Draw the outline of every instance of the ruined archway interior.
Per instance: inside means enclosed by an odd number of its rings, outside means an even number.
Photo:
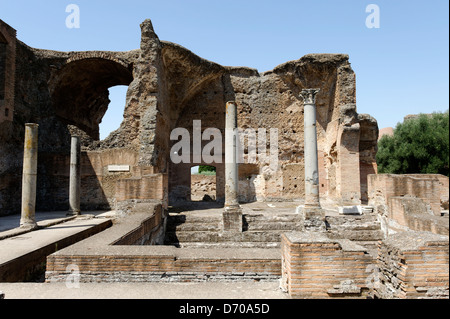
[[[99,126],[110,102],[108,89],[115,86],[122,85],[128,86],[133,79],[131,71],[120,64],[114,61],[98,58],[89,58],[68,63],[55,75],[55,79],[51,86],[52,90],[52,100],[56,115],[65,122],[76,126],[90,136],[93,140],[100,140]]]

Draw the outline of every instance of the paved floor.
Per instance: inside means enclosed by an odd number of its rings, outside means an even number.
[[[288,295],[280,290],[278,282],[256,282],[252,283],[232,282],[176,283],[80,283],[78,288],[71,281],[67,285],[64,283],[0,283],[0,289],[5,295],[5,299],[289,299]]]

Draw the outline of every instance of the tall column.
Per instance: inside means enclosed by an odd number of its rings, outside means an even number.
[[[306,89],[301,91],[301,96],[304,101],[304,159],[305,181],[305,205],[298,207],[297,212],[302,215],[304,230],[311,231],[326,231],[325,216],[325,212],[321,208],[319,198],[319,181],[317,135],[316,122],[316,95],[319,93],[320,89]]]
[[[80,206],[80,198],[81,176],[81,151],[80,136],[72,136],[71,141],[70,167],[69,197],[69,204],[70,206],[68,215],[79,215],[81,211]]]
[[[36,189],[37,177],[38,144],[38,124],[27,123],[29,124],[25,124],[25,139],[24,148],[23,167],[22,190],[22,201],[21,212],[20,227],[33,229],[37,228],[37,224],[35,218]]]
[[[317,136],[316,121],[316,96],[320,89],[306,89],[301,92],[301,95],[304,101],[304,156],[305,178],[305,207],[320,208],[319,193],[319,181],[318,158]]]
[[[238,166],[237,157],[239,138],[237,127],[237,107],[235,102],[227,102],[226,107],[225,134],[225,209],[223,215],[223,231],[229,231],[242,232],[242,211],[238,201]]]

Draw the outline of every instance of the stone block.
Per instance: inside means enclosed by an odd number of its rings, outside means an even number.
[[[225,208],[225,210],[223,213],[223,231],[226,232],[242,232],[243,230],[243,221],[242,210],[239,208]]]
[[[320,208],[316,208],[301,206],[297,206],[296,213],[300,215],[300,219],[302,220],[303,224],[303,229],[307,231],[314,231],[325,232],[326,230],[325,215],[325,211]]]
[[[339,214],[344,215],[362,215],[363,213],[362,207],[358,205],[354,205],[356,206],[342,206],[338,207]]]

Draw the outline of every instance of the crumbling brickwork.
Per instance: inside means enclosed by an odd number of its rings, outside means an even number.
[[[375,286],[375,296],[379,298],[388,299],[419,299],[423,298],[434,299],[449,299],[449,247],[448,236],[435,235],[430,233],[409,231],[390,236],[389,238],[380,243],[378,260],[379,278],[379,284]]]
[[[364,248],[345,240],[331,240],[324,234],[304,232],[286,234],[282,236],[282,287],[292,296],[296,298],[318,298],[322,299],[331,298],[367,298],[373,279],[373,258],[365,252]]]
[[[141,179],[145,174],[138,174],[141,170],[167,175],[168,182],[159,184],[163,189],[155,193],[167,195],[164,200],[184,198],[190,192],[190,167],[209,163],[174,164],[170,158],[170,148],[176,142],[169,139],[173,128],[186,128],[192,134],[193,120],[201,120],[202,132],[208,128],[218,128],[224,134],[226,101],[234,100],[238,107],[238,127],[245,129],[267,129],[267,150],[271,145],[269,129],[278,128],[278,167],[269,166],[270,157],[257,159],[256,163],[240,164],[240,201],[302,200],[304,196],[303,139],[303,102],[299,95],[303,88],[321,87],[317,100],[317,121],[320,165],[319,164],[320,194],[341,204],[358,204],[366,198],[367,174],[376,172],[375,156],[378,128],[375,119],[356,112],[356,90],[355,75],[346,54],[309,54],[298,60],[285,63],[263,73],[244,67],[226,67],[203,59],[179,45],[159,40],[149,19],[141,24],[141,44],[139,49],[126,52],[60,52],[30,48],[15,38],[11,28],[1,21],[1,44],[7,40],[6,69],[14,69],[8,58],[16,55],[15,76],[14,87],[5,86],[5,96],[15,96],[8,121],[0,124],[0,160],[0,215],[18,213],[19,205],[24,123],[39,123],[38,210],[65,210],[68,205],[66,191],[68,181],[65,166],[68,161],[71,134],[81,135],[84,154],[81,208],[112,208],[118,201],[113,192],[117,183],[120,190],[117,194],[124,198],[130,198],[134,194],[122,194],[124,180]],[[116,85],[128,85],[123,121],[119,129],[113,132],[104,141],[99,141],[99,125],[108,107],[108,88]],[[217,167],[217,200],[222,199],[224,192],[224,161],[211,164]],[[105,173],[106,165],[130,165],[129,174],[118,178],[117,174]],[[111,158],[111,154],[129,153],[126,158]],[[112,153],[106,150],[119,150]]]

